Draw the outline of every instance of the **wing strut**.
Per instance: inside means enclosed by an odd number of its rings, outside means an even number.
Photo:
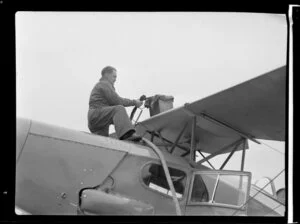
[[[165,143],[165,141],[160,132],[159,130],[157,133],[159,137],[162,141],[164,143]],[[164,146],[167,152],[168,151],[169,151],[167,147],[167,145],[164,145]]]
[[[178,145],[178,143],[187,126],[188,126],[188,122],[187,122],[181,131],[177,138],[172,146],[171,150],[170,148],[170,153],[172,153],[177,145]]]
[[[196,154],[195,155],[196,142],[196,138],[195,140],[196,132],[195,134],[196,128],[197,116],[194,116],[192,122],[191,138],[190,149],[190,161],[191,161],[195,162],[195,158]]]
[[[238,147],[240,143],[244,141],[244,138],[240,138],[242,139],[239,139],[236,141],[230,144],[215,152],[211,154],[204,159],[201,160],[196,163],[199,164],[200,164],[206,161],[207,161],[213,157],[217,155],[222,153],[222,152],[227,150],[229,148],[233,146],[237,145],[237,147]]]
[[[242,158],[241,161],[241,171],[244,171],[245,155],[246,151],[246,141],[248,140],[244,139],[243,144]]]
[[[164,141],[168,143],[173,144],[173,142],[161,136],[159,136],[159,134],[157,132],[153,131],[146,130],[148,131],[146,132],[152,135],[152,133],[154,137],[160,138],[164,140]],[[176,146],[181,149],[185,151],[189,151],[189,150],[188,148],[177,144]]]
[[[240,144],[236,144],[235,148],[232,150],[224,162],[219,169],[222,170],[230,159],[234,153],[237,149],[239,145]]]

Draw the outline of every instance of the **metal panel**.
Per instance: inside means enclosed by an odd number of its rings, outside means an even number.
[[[53,138],[30,134],[28,138],[17,166],[16,175],[16,204],[32,214],[76,214],[76,208],[78,200],[78,191],[85,187],[92,187],[101,184],[103,181],[122,159],[126,154],[126,152],[110,150],[100,147],[96,147]]]
[[[93,146],[98,146],[102,147],[121,151],[128,152],[142,156],[146,156],[146,157],[155,155],[153,153],[149,152],[148,148],[144,146],[140,145],[135,145],[134,143],[126,141],[121,141],[117,139],[112,138],[78,131],[73,130],[66,128],[60,127],[53,125],[46,124],[42,122],[32,121],[32,125],[29,133],[35,134],[42,135],[65,140],[72,141]]]
[[[82,199],[81,208],[84,212],[88,214],[88,213],[98,215],[153,215],[155,209],[149,204],[147,204],[142,201],[136,200],[126,196],[117,194],[112,194],[106,193],[100,190],[93,190],[89,189],[83,191],[82,195]]]

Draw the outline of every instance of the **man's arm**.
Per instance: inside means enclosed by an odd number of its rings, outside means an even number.
[[[102,85],[101,87],[101,91],[102,91],[105,97],[110,105],[123,105],[125,107],[131,106],[135,106],[137,101],[129,99],[120,97],[111,86],[107,85]]]

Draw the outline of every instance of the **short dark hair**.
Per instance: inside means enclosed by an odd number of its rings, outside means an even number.
[[[105,73],[112,73],[112,72],[117,70],[113,67],[111,66],[107,66],[103,68],[101,72],[102,77]]]

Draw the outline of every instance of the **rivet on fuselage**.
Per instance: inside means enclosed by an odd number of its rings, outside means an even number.
[[[66,193],[63,192],[61,195],[61,198],[65,199],[67,197]]]

